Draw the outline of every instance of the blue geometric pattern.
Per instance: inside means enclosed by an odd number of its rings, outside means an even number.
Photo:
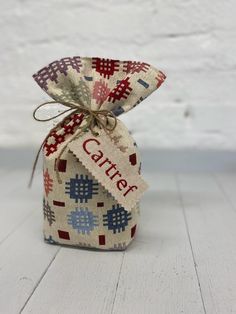
[[[68,220],[68,224],[72,226],[72,228],[77,230],[79,234],[80,233],[85,234],[90,234],[91,230],[92,232],[97,225],[98,227],[98,221],[97,223],[98,216],[93,215],[93,213],[86,208],[79,208],[81,209],[76,208],[74,212],[73,210],[68,216],[67,214]]]
[[[150,87],[149,86],[149,84],[141,79],[139,79],[138,82],[139,83],[145,87],[146,88]]]
[[[122,207],[118,204],[119,205],[114,206],[113,204],[112,209],[108,210],[106,215],[103,215],[103,220],[104,224],[103,225],[108,227],[108,230],[112,230],[114,234],[115,233],[118,232],[125,231],[125,227],[128,225],[128,221],[131,220],[131,213],[129,213]]]
[[[111,248],[109,249],[114,250],[125,250],[127,246],[125,242],[121,243],[113,244],[115,245]]]
[[[66,191],[65,193],[70,195],[70,199],[75,199],[75,202],[78,203],[78,201],[87,203],[88,199],[92,199],[93,195],[98,194],[98,183],[94,183],[92,179],[88,179],[88,176],[80,175],[80,179],[77,174],[76,174],[75,178],[71,178],[69,182],[66,182],[66,188],[65,186]]]
[[[116,116],[117,116],[123,113],[124,111],[124,110],[120,105],[119,107],[112,110],[113,114]]]
[[[53,239],[51,235],[47,238],[45,235],[44,240],[48,243],[53,244],[57,244],[59,243],[54,240]]]

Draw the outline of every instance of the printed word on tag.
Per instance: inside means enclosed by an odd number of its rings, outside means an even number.
[[[95,136],[90,132],[86,132],[72,142],[67,145],[73,153],[99,182],[103,185],[126,210],[131,210],[136,204],[145,190],[147,189],[147,185],[140,175],[134,172],[133,166],[129,163],[129,155],[120,151],[118,147],[113,143],[107,133],[102,130],[99,130],[99,135]]]

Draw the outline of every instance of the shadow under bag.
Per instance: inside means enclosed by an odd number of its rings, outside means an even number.
[[[141,102],[162,84],[166,77],[163,73],[147,63],[135,61],[123,61],[99,58],[86,58],[77,56],[54,61],[33,75],[36,82],[53,100],[52,102],[67,105],[71,108],[70,114],[53,128],[43,142],[43,168],[44,190],[43,206],[44,222],[43,232],[45,241],[54,244],[60,244],[108,250],[124,250],[135,237],[139,215],[139,199],[141,194],[146,188],[140,176],[141,163],[137,146],[126,127],[117,117],[131,109]],[[90,116],[100,117],[99,122],[104,130],[100,134],[100,128],[95,125],[93,129],[87,126]],[[109,131],[102,121],[109,123],[114,119],[117,125]],[[86,110],[75,110],[77,104]],[[104,120],[101,114],[110,116]]]

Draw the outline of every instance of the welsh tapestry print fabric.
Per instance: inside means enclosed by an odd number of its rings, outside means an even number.
[[[54,244],[61,244],[108,250],[124,250],[135,237],[140,213],[138,200],[133,208],[128,209],[118,202],[116,197],[102,184],[100,178],[94,176],[92,171],[84,166],[80,159],[70,148],[68,144],[73,136],[85,124],[85,116],[83,112],[71,114],[49,133],[43,145],[43,179],[44,187],[43,208],[44,226],[43,230],[45,241]],[[163,73],[145,62],[131,61],[123,61],[99,58],[86,58],[78,57],[66,58],[51,63],[33,75],[34,79],[44,91],[58,103],[78,103],[94,111],[111,111],[116,117],[123,113],[128,111],[141,102],[162,84],[166,77]],[[118,124],[109,135],[112,145],[124,155],[124,163],[130,166],[133,173],[140,175],[141,163],[137,146],[126,127],[120,120],[116,119]],[[126,180],[119,178],[118,166],[107,159],[106,167],[100,162],[99,167],[104,167],[104,171],[112,180],[115,175],[119,180],[117,184],[119,191],[127,186]],[[93,153],[92,157],[96,164],[101,157]],[[60,182],[58,182],[58,172],[60,176]],[[133,191],[131,186],[128,191]]]

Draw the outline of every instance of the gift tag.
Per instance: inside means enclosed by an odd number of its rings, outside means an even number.
[[[107,133],[103,130],[98,129],[99,135],[97,136],[93,135],[91,131],[85,132],[78,138],[68,144],[69,149],[77,158],[89,171],[113,196],[125,209],[129,211],[136,205],[144,191],[149,187],[139,174],[135,172],[132,165],[129,161],[129,156],[127,153],[121,152],[119,148],[114,144]]]

